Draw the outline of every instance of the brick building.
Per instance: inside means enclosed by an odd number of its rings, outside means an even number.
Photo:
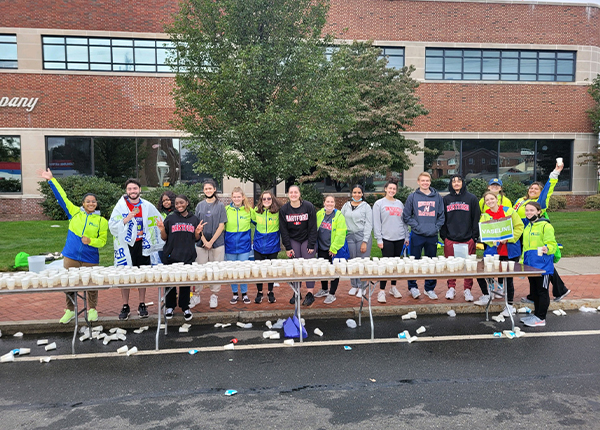
[[[428,170],[441,182],[451,173],[459,172],[469,178],[513,177],[526,183],[535,180],[545,181],[559,156],[564,158],[566,166],[556,190],[573,200],[597,192],[598,180],[595,167],[577,165],[577,155],[592,151],[597,145],[586,111],[593,105],[585,87],[600,71],[600,13],[599,4],[526,1],[498,1],[332,0],[326,30],[345,40],[374,40],[393,66],[415,65],[414,77],[421,82],[417,93],[431,114],[418,119],[414,127],[405,134],[429,150],[414,157],[415,167],[400,173],[406,185],[414,186],[419,171]],[[120,177],[139,176],[148,187],[167,182],[201,180],[191,169],[194,159],[182,145],[183,134],[169,126],[175,107],[170,95],[174,79],[165,63],[170,47],[163,27],[177,7],[176,2],[150,0],[143,2],[98,1],[92,2],[77,0],[67,2],[14,0],[0,4],[0,213],[39,213],[36,169],[49,167],[59,176],[75,174],[98,174],[118,181]],[[346,191],[344,185],[323,181],[318,185],[328,191]],[[226,195],[239,181],[225,177],[221,184]],[[371,178],[377,185],[384,178]],[[251,194],[251,184],[244,184]]]

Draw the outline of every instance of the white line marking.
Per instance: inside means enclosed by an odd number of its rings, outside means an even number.
[[[302,343],[296,342],[292,347],[281,343],[258,344],[242,345],[235,345],[235,350],[241,351],[265,349],[292,348],[301,346],[304,347],[316,347],[346,345],[384,344],[393,343],[408,343],[406,339],[392,338],[382,338],[374,340],[366,339],[342,340],[305,341]],[[135,354],[137,356],[152,356],[159,355],[187,353],[194,348],[198,353],[205,352],[232,351],[230,350],[224,350],[222,346],[213,346],[211,347],[198,347],[163,349],[158,351],[152,350],[142,350]],[[468,340],[501,340],[495,337],[491,334],[480,334],[476,335],[459,335],[439,336],[419,337],[417,342],[465,341]],[[547,332],[537,332],[539,333],[526,332],[523,338],[542,337],[558,337],[575,336],[600,335],[600,330],[583,330],[581,331]],[[98,358],[127,357],[125,354],[119,354],[116,352],[106,352],[102,353],[93,353],[70,355],[64,355],[52,356],[52,360],[68,360]],[[34,362],[39,361],[40,356],[25,356],[16,358],[15,362]],[[504,335],[502,340],[509,341]],[[512,341],[517,343],[518,339],[512,339]]]

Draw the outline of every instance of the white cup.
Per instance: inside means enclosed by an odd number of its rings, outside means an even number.
[[[562,157],[558,157],[557,159],[556,157],[556,161],[558,166],[562,166],[564,163],[563,164],[563,159]]]
[[[508,261],[508,267],[510,271],[514,271],[515,267],[515,261]]]
[[[499,270],[500,266],[500,261],[498,260],[494,260],[493,265],[495,270]]]
[[[501,263],[502,271],[507,271],[508,269],[508,261],[502,261]]]
[[[537,251],[538,256],[543,256],[544,252],[543,251],[543,247],[539,247],[538,246]]]

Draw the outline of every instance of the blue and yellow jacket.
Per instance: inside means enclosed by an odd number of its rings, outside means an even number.
[[[349,258],[345,256],[338,256],[339,251],[344,248],[347,248],[347,243],[346,239],[347,233],[347,227],[345,218],[341,211],[334,209],[334,216],[332,220],[332,225],[330,245],[330,249],[328,250],[340,258]],[[325,216],[325,209],[323,208],[317,212],[317,230],[318,230]]]
[[[507,245],[508,258],[515,258],[521,255],[521,246],[519,240],[523,232],[524,225],[517,212],[509,206],[500,206],[500,210],[504,212],[505,217],[511,217],[513,226],[513,239],[508,240]],[[485,242],[488,246],[484,251],[484,255],[492,255],[497,254],[497,247],[496,243],[490,242]],[[480,222],[485,222],[494,219],[491,215],[486,212],[481,214]]]
[[[237,208],[232,203],[224,208],[226,209],[227,220],[225,224],[225,253],[232,254],[242,254],[251,251],[252,247],[251,232],[251,212],[247,210],[244,206]]]
[[[554,228],[546,218],[540,218],[539,219],[527,225],[522,236],[523,248],[521,263],[545,271],[544,275],[550,275],[554,273],[554,254],[558,248],[554,233]],[[548,253],[538,257],[537,248],[545,245],[548,249]]]
[[[108,221],[100,215],[99,211],[89,214],[81,207],[75,205],[69,201],[63,189],[55,178],[49,180],[49,184],[58,202],[66,213],[69,219],[69,229],[65,245],[62,252],[63,256],[67,257],[74,260],[94,264],[99,264],[99,248],[105,246],[107,239],[108,225]],[[84,244],[81,240],[82,236],[88,237],[91,241],[89,245]]]
[[[262,254],[270,254],[277,253],[281,250],[279,226],[279,212],[273,213],[266,209],[264,209],[262,214],[256,212],[255,207],[251,213],[252,223],[256,226],[254,234],[254,250]]]
[[[541,215],[542,217],[547,218],[547,210],[549,203],[550,198],[559,179],[550,177],[546,183],[540,194],[540,196],[536,199],[531,199],[523,197],[517,200],[514,205],[514,209],[517,211],[525,226],[527,226],[529,222],[526,217],[525,212],[525,207],[527,203],[532,202],[536,202],[540,204],[542,210]]]

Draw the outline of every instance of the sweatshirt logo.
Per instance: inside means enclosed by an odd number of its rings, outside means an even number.
[[[435,201],[419,201],[417,202],[418,212],[418,216],[430,216],[434,217],[436,216],[435,209]]]
[[[469,212],[470,208],[469,204],[464,202],[457,202],[449,204],[445,207],[447,212],[456,211],[465,211]]]
[[[399,216],[401,217],[403,212],[402,208],[392,206],[384,207],[384,209],[387,211],[389,216]]]
[[[331,231],[332,229],[332,223],[328,222],[322,222],[320,226],[321,229],[323,229]]]
[[[195,232],[195,229],[193,225],[185,223],[178,223],[171,226],[171,233],[180,232]]]
[[[308,213],[303,213],[305,214],[290,214],[286,215],[286,221],[295,225],[299,225],[304,221],[308,221]]]

